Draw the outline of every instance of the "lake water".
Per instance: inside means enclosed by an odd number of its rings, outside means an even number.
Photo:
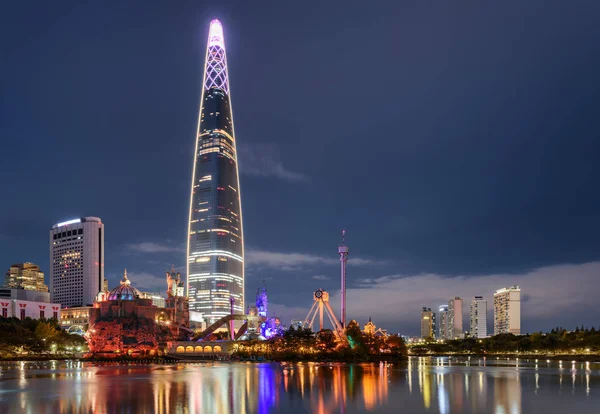
[[[360,413],[369,412],[392,413],[559,413],[600,412],[600,363],[561,361],[500,359],[492,358],[453,359],[429,357],[411,357],[408,362],[392,364],[335,364],[321,365],[310,363],[283,365],[275,363],[187,363],[164,365],[128,365],[73,362],[0,362],[0,413],[209,413]]]

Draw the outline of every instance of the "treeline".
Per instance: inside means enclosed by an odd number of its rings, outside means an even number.
[[[50,355],[69,356],[87,349],[86,342],[84,338],[78,335],[73,335],[61,330],[56,319],[32,319],[28,317],[23,320],[14,317],[8,318],[0,317],[0,358],[7,359],[24,357],[37,357],[45,355]]]
[[[600,352],[600,331],[593,328],[589,329],[583,327],[578,327],[573,331],[568,331],[561,327],[554,328],[548,333],[539,332],[523,335],[503,334],[481,339],[467,338],[460,340],[450,340],[443,343],[429,342],[412,346],[410,352],[415,354],[434,353],[522,353],[533,352],[553,354],[564,353],[579,353],[583,354]]]
[[[357,325],[349,324],[346,330],[346,334],[348,338],[348,343],[338,341],[333,331],[327,329],[315,333],[309,329],[292,327],[285,331],[282,335],[271,338],[265,341],[256,340],[239,343],[236,351],[233,356],[243,358],[264,357],[268,359],[286,361],[303,360],[326,361],[375,361],[387,359],[395,359],[404,357],[407,353],[406,345],[401,337],[395,335],[386,337],[377,335],[367,334],[361,331]]]

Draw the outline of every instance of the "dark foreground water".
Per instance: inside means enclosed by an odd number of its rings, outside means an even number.
[[[307,363],[293,365],[240,363],[205,363],[162,365],[127,365],[72,362],[16,362],[0,364],[0,413],[220,413],[353,413],[366,412],[397,413],[600,413],[600,363],[566,361],[487,359],[459,359],[415,357],[403,364],[334,364],[322,365]]]

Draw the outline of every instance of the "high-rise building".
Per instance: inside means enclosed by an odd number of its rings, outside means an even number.
[[[463,300],[459,297],[455,297],[449,301],[448,308],[448,331],[450,336],[446,339],[460,339],[464,337],[463,328]]]
[[[187,284],[190,310],[202,313],[208,323],[230,314],[230,299],[234,300],[234,313],[242,315],[244,306],[244,254],[241,205],[235,136],[230,97],[230,89],[225,45],[222,24],[217,20],[213,20],[210,25],[206,55],[202,93],[194,157],[190,203],[187,254]]]
[[[104,225],[98,217],[83,217],[56,224],[50,229],[50,286],[51,302],[59,303],[64,307],[88,306],[92,305],[98,293],[104,290]]]
[[[470,304],[470,333],[471,337],[478,338],[483,338],[487,337],[487,300],[484,300],[482,296],[475,296],[472,300]]]
[[[520,295],[521,291],[519,286],[511,286],[496,291],[494,295],[494,335],[506,333],[511,333],[515,335],[520,335],[520,321],[521,317],[520,300]]]
[[[423,306],[421,314],[421,338],[425,339],[429,338],[434,340],[436,337],[436,314],[431,309]]]
[[[448,331],[449,325],[448,305],[440,305],[438,309],[438,339],[445,340],[451,338],[451,336]]]
[[[44,282],[44,273],[41,271],[39,266],[28,262],[25,263],[13,264],[5,274],[4,287],[7,288],[11,288],[29,290],[44,292],[48,292],[48,287]]]
[[[49,295],[48,292],[44,292],[21,289],[7,288],[2,288],[0,291],[0,316],[6,318],[15,317],[22,320],[28,317],[34,319],[48,319],[53,318],[60,321],[61,305],[57,303],[51,303],[47,301]]]

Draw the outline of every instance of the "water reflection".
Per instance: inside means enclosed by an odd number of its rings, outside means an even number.
[[[419,357],[400,364],[375,363],[354,365],[301,363],[285,365],[275,364],[250,364],[204,363],[169,365],[96,365],[78,362],[29,363],[0,363],[0,412],[49,413],[89,412],[100,413],[120,412],[124,413],[151,412],[162,414],[195,413],[315,413],[398,412],[400,407],[405,412],[474,413],[489,412],[501,414],[516,414],[524,412],[523,407],[534,401],[539,411],[559,411],[560,403],[566,409],[576,401],[579,406],[593,410],[597,405],[599,397],[590,391],[597,387],[600,364],[587,362],[547,362],[498,359],[490,360],[474,358],[462,360],[443,358]]]

